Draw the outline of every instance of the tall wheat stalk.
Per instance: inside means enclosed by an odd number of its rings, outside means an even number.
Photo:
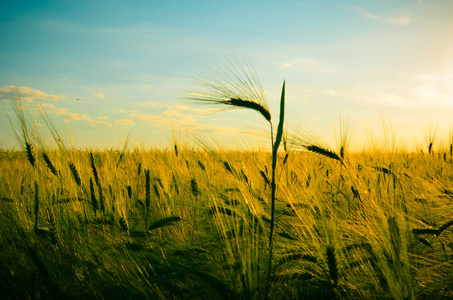
[[[280,117],[276,135],[275,142],[271,115],[261,84],[256,73],[249,62],[245,65],[233,54],[227,61],[230,65],[224,64],[220,69],[210,69],[215,78],[208,80],[198,80],[198,83],[206,89],[202,92],[190,93],[187,98],[191,100],[200,101],[207,104],[223,105],[231,109],[250,109],[258,112],[269,122],[270,130],[272,153],[271,211],[271,216],[269,242],[269,251],[266,278],[265,297],[267,298],[269,294],[272,269],[273,238],[275,223],[275,195],[276,191],[275,172],[277,161],[277,152],[283,136],[283,132],[285,101],[285,82],[283,82],[280,104]]]

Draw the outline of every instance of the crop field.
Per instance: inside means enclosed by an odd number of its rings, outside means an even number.
[[[348,152],[350,132],[347,125],[340,130],[338,151],[333,150],[312,131],[285,129],[285,82],[282,88],[278,125],[275,134],[271,114],[255,74],[240,69],[220,74],[220,80],[200,82],[207,90],[189,95],[191,100],[234,108],[248,109],[260,114],[270,125],[271,152],[263,150],[238,151],[216,147],[201,139],[197,149],[182,145],[176,140],[171,150],[147,150],[128,147],[129,136],[122,150],[77,149],[69,144],[45,112],[37,122],[22,105],[19,95],[13,105],[15,115],[9,115],[13,132],[24,150],[9,150],[0,152],[0,293],[4,299],[442,299],[453,298],[453,185],[453,135],[435,145],[436,131],[427,132],[427,148],[416,152],[397,149],[384,123],[382,144],[372,135],[369,151]],[[41,129],[46,128],[56,146],[51,148]],[[234,74],[243,72],[244,81]]]
[[[270,281],[266,280],[270,229],[271,153],[256,151],[193,151],[175,146],[173,151],[102,151],[50,150],[27,147],[27,151],[5,151],[0,154],[0,287],[2,299],[82,299],[86,298],[159,299],[260,299],[268,291],[270,299],[371,299],[444,299],[453,297],[453,243],[453,220],[452,157],[449,151],[434,153],[359,153],[334,157],[335,153],[295,152],[278,153],[276,174],[275,225],[273,263]]]

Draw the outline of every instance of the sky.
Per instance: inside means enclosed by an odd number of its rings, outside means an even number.
[[[437,141],[448,141],[453,106],[453,0],[302,1],[262,1],[252,0],[230,1],[107,1],[101,0],[59,1],[4,1],[0,13],[0,106],[2,110],[0,138],[0,148],[19,147],[5,117],[17,90],[27,110],[33,112],[39,105],[60,126],[63,132],[69,132],[77,148],[121,148],[130,132],[130,146],[148,149],[172,147],[174,135],[179,143],[196,144],[199,138],[213,139],[227,147],[271,147],[255,130],[269,131],[268,123],[256,112],[244,110],[214,111],[212,106],[201,105],[185,100],[187,92],[201,89],[196,82],[216,60],[231,52],[249,57],[261,81],[274,121],[278,121],[280,95],[283,81],[286,80],[286,111],[288,124],[301,131],[308,126],[335,149],[335,134],[343,124],[349,123],[353,149],[363,150],[370,145],[369,137],[382,131],[381,118],[390,126],[399,143],[408,147],[425,147],[425,136],[437,132]]]

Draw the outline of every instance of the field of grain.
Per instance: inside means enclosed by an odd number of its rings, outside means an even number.
[[[81,299],[86,298],[161,299],[260,299],[265,293],[269,241],[271,184],[270,180],[271,154],[266,152],[194,151],[184,149],[145,151],[89,151],[35,149],[31,145],[27,151],[3,151],[0,155],[0,288],[3,299]],[[319,152],[281,152],[277,159],[273,266],[268,289],[270,299],[373,299],[444,299],[453,297],[453,278],[451,274],[453,254],[453,201],[451,152],[424,153],[360,153],[334,157]]]
[[[285,127],[285,81],[282,87],[278,125],[274,133],[273,118],[254,70],[241,68],[213,74],[221,78],[199,82],[206,89],[189,95],[189,99],[204,103],[249,110],[259,113],[269,124],[271,151],[239,151],[217,148],[200,138],[198,150],[180,144],[176,138],[172,150],[147,150],[128,147],[129,135],[122,150],[75,149],[46,114],[31,116],[21,103],[19,94],[12,106],[15,114],[8,115],[14,135],[24,150],[0,152],[0,290],[4,299],[417,299],[453,299],[453,234],[453,135],[436,145],[437,132],[433,130],[426,133],[427,151],[410,152],[396,148],[384,123],[384,142],[380,145],[376,137],[371,136],[369,151],[349,153],[350,130],[347,124],[341,127],[336,152],[312,131]]]

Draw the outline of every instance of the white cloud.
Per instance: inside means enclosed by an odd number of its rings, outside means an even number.
[[[411,23],[412,19],[408,16],[390,17],[385,17],[376,15],[369,12],[364,9],[356,7],[353,7],[350,9],[365,18],[382,22],[395,25],[401,26],[405,26]]]
[[[153,123],[155,126],[171,128],[184,128],[192,130],[196,132],[214,133],[228,135],[233,135],[241,133],[249,133],[243,130],[229,127],[217,126],[197,123],[197,120],[200,116],[182,113],[187,110],[189,113],[204,114],[209,110],[201,109],[195,109],[181,104],[180,106],[168,107],[168,110],[155,115],[132,113],[127,116],[131,119],[142,121],[148,123]]]
[[[16,90],[22,102],[33,102],[34,100],[55,101],[62,100],[63,98],[59,96],[53,95],[48,94],[39,90],[35,90],[31,88],[27,87],[16,87],[12,85],[8,85],[10,86],[0,87],[0,100],[11,100],[15,99],[16,95]]]
[[[46,103],[42,103],[41,106],[47,113],[55,114],[59,116],[65,116],[69,114],[68,110],[64,108],[57,107],[56,105]]]
[[[63,120],[68,122],[72,120],[79,121],[83,121],[88,122],[90,126],[95,127],[102,125],[108,127],[113,126],[108,122],[102,120],[109,119],[106,117],[92,118],[85,114],[75,113],[69,112],[69,110],[65,108],[57,107],[56,105],[47,103],[42,103],[41,106],[46,113],[53,114],[66,118]]]

